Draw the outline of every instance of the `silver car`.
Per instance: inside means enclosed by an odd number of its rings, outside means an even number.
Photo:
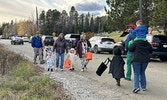
[[[93,51],[95,53],[105,52],[109,52],[111,54],[113,52],[113,48],[115,43],[114,39],[107,37],[93,36],[95,37],[90,38],[89,40],[92,46],[91,51]]]

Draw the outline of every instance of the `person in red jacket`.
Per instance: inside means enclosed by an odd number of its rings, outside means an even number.
[[[85,71],[83,70],[88,68],[86,67],[89,61],[90,60],[86,60],[85,53],[88,52],[91,47],[91,46],[90,42],[86,39],[86,35],[81,35],[81,39],[78,43],[77,46],[76,54],[78,55],[81,60],[82,71]]]

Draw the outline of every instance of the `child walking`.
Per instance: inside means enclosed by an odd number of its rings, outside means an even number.
[[[70,69],[72,72],[74,69],[74,65],[75,57],[76,55],[75,54],[75,50],[76,49],[72,48],[70,49],[70,53],[68,53],[67,58],[68,59],[71,61],[71,65],[69,66],[71,66]]]
[[[114,77],[117,83],[117,84],[115,85],[120,86],[120,79],[125,77],[124,74],[124,65],[125,63],[122,57],[121,56],[121,52],[120,48],[116,48],[114,51],[114,56],[112,60],[111,61],[110,68],[109,69],[109,73],[111,73],[113,77],[113,79]]]
[[[50,47],[46,48],[46,57],[48,69],[48,71],[52,70],[50,71],[53,72],[53,68],[54,58],[54,53],[53,55],[52,51]]]

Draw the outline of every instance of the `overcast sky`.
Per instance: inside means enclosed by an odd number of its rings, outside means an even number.
[[[98,15],[100,16],[105,15],[104,6],[106,6],[106,0],[0,0],[0,23],[5,22],[11,22],[9,21],[17,19],[17,21],[26,19],[30,19],[35,12],[35,8],[37,5],[39,13],[43,10],[47,11],[49,9],[56,9],[60,11],[65,10],[68,12],[70,11],[71,6],[75,6],[76,10],[80,13],[79,14],[90,12],[92,14],[97,16]]]

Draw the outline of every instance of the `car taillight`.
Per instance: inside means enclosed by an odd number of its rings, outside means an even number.
[[[159,43],[150,43],[150,45],[155,46],[159,46]]]
[[[73,41],[76,43],[76,40]]]
[[[104,43],[104,41],[100,41],[100,44]]]

